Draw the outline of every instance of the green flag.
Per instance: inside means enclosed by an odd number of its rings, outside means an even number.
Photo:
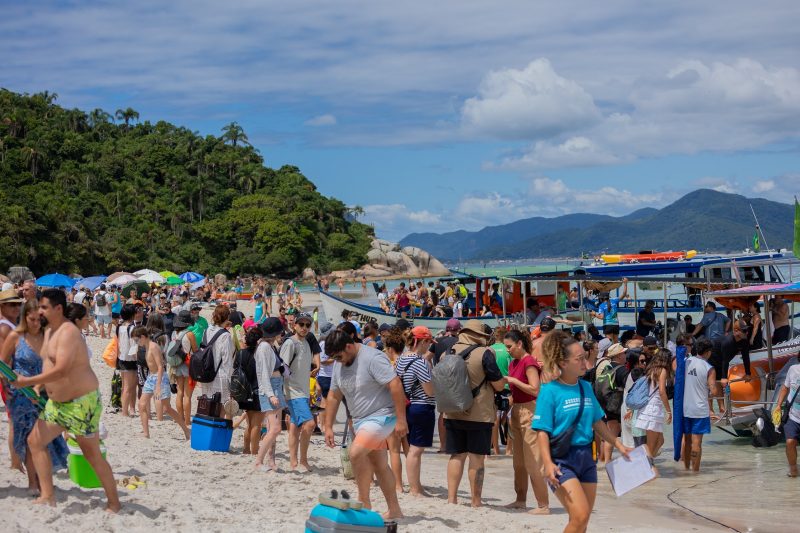
[[[794,234],[793,251],[795,258],[800,258],[800,204],[795,196],[795,203],[794,226]]]
[[[755,232],[752,241],[753,250],[757,253],[760,249],[760,241],[759,239],[758,232]]]

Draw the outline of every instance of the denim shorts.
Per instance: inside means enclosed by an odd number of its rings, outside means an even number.
[[[98,325],[106,325],[111,324],[112,317],[109,315],[96,315],[96,321]]]
[[[299,427],[310,420],[313,420],[313,416],[310,409],[309,402],[309,398],[288,399],[288,408],[289,410],[291,423]]]
[[[156,373],[150,373],[147,377],[142,388],[142,394],[155,394],[155,390],[158,376]],[[162,374],[161,390],[161,394],[156,400],[168,400],[171,395],[171,391],[169,379],[166,373]]]
[[[790,418],[783,427],[783,431],[786,439],[800,440],[800,424]]]
[[[597,483],[598,479],[596,464],[593,457],[592,444],[584,446],[572,446],[569,451],[566,457],[553,460],[558,467],[562,474],[558,477],[559,485],[571,479],[576,479],[582,483]]]
[[[267,396],[263,394],[259,394],[259,399],[261,410],[261,412],[268,412],[280,409],[286,409],[287,404],[284,393],[284,379],[281,377],[271,377],[270,382],[275,396],[278,400],[278,406],[274,407]]]

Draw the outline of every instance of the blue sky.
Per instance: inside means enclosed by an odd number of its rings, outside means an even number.
[[[570,212],[627,213],[643,206],[664,206],[695,187],[705,187],[788,202],[800,189],[800,3],[792,1],[644,2],[633,0],[599,2],[473,1],[403,2],[345,1],[329,2],[204,1],[73,2],[0,2],[0,86],[21,92],[56,91],[60,105],[85,109],[134,107],[144,120],[167,120],[209,134],[218,134],[225,123],[239,121],[269,165],[296,164],[324,193],[364,207],[379,236],[396,240],[413,231],[475,230],[529,216],[553,216]]]

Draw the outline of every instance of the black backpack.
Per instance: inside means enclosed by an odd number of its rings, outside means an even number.
[[[104,307],[107,305],[106,292],[102,292],[98,293],[95,300],[98,307]]]
[[[196,352],[193,353],[190,359],[189,370],[190,379],[200,383],[208,383],[213,382],[222,363],[222,359],[216,368],[214,364],[213,346],[216,341],[222,334],[226,332],[225,328],[220,328],[212,338],[208,344],[202,343]]]
[[[255,371],[251,366],[255,368],[255,360],[250,349],[243,349],[238,352],[234,362],[234,366],[231,378],[229,390],[232,398],[240,403],[246,402],[252,399],[255,394],[252,384],[252,378]]]
[[[771,413],[762,407],[753,410],[753,413],[756,415],[757,419],[763,421],[763,429],[758,430],[757,424],[754,428],[753,431],[752,445],[755,447],[771,447],[777,445],[779,441],[779,436],[773,423]]]

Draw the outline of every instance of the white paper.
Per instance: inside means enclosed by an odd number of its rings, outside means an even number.
[[[642,445],[632,450],[629,454],[630,460],[620,457],[606,464],[606,470],[615,493],[619,497],[653,479],[656,477],[655,473],[649,462],[646,447]]]

